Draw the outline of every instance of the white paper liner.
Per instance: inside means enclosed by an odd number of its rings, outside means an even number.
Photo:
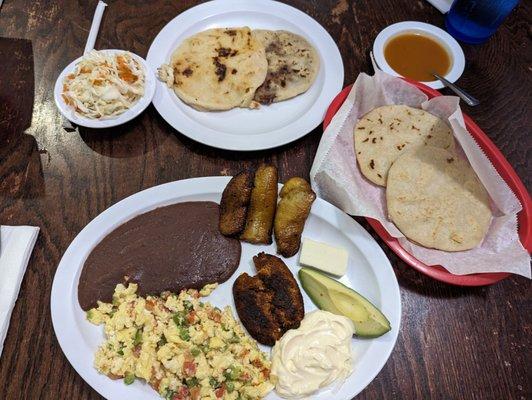
[[[380,221],[389,234],[397,238],[405,250],[427,265],[441,265],[454,274],[460,275],[487,272],[509,272],[531,278],[530,256],[520,243],[517,228],[517,213],[522,209],[518,199],[501,177],[470,134],[466,130],[458,98],[453,96],[440,96],[429,100],[423,92],[399,78],[377,71],[373,77],[360,73],[348,96],[323,134],[310,174],[312,186],[317,195],[337,206],[350,215],[369,217]],[[470,250],[458,252],[447,252],[423,247],[408,240],[387,217],[385,194],[385,189],[370,182],[363,177],[357,165],[354,148],[353,129],[359,118],[376,107],[393,104],[402,104],[424,109],[448,122],[452,128],[457,144],[457,152],[467,158],[491,197],[493,218],[489,231],[480,246]]]

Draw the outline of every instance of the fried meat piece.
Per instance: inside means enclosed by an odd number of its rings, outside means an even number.
[[[237,278],[233,286],[233,294],[238,315],[243,324],[253,338],[263,344],[273,346],[287,330],[298,328],[304,316],[304,308],[303,299],[297,283],[293,275],[281,259],[275,256],[261,252],[253,258],[257,274],[252,277],[245,272]]]
[[[232,237],[238,235],[245,228],[247,214],[253,186],[253,181],[254,173],[249,170],[238,173],[233,177],[225,188],[223,192],[220,204],[220,209],[219,230],[223,235]]]
[[[277,183],[278,179],[277,168],[271,165],[262,165],[256,170],[254,180],[254,186],[252,190],[250,204],[248,210],[245,228],[239,239],[256,244],[269,244],[273,241],[271,237],[274,217],[277,203]]]
[[[274,222],[274,230],[278,253],[285,257],[291,257],[296,254],[299,250],[301,242],[301,237],[306,220],[310,212],[311,207],[316,197],[309,183],[303,178],[295,177],[288,180],[284,185],[280,193],[280,199],[277,209]]]

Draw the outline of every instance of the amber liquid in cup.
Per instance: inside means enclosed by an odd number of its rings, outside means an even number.
[[[449,71],[452,64],[451,56],[444,46],[438,40],[426,35],[418,33],[406,33],[399,34],[389,39],[385,46],[384,55],[387,62],[394,71],[403,76],[418,81],[427,82],[436,80],[432,72],[445,76]]]

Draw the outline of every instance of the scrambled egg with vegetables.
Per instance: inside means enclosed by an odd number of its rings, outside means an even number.
[[[270,363],[265,354],[259,350],[255,341],[247,335],[233,316],[229,305],[223,311],[207,303],[200,302],[198,297],[208,295],[217,285],[208,285],[200,291],[192,290],[182,291],[179,295],[166,293],[158,297],[149,296],[145,298],[137,296],[137,284],[119,285],[115,289],[112,304],[99,302],[97,307],[86,312],[88,320],[97,325],[104,324],[106,340],[96,352],[94,364],[97,370],[113,379],[122,379],[127,386],[137,378],[145,379],[163,398],[171,400],[193,400],[208,399],[249,400],[262,398],[272,390],[273,386],[269,379]]]

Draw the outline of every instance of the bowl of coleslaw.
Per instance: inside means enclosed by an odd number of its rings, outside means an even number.
[[[94,50],[75,60],[64,69],[57,79],[54,90],[54,98],[57,106],[62,115],[76,125],[92,128],[106,128],[115,126],[125,123],[138,116],[151,102],[155,92],[156,84],[155,75],[142,57],[128,51],[113,49]]]

